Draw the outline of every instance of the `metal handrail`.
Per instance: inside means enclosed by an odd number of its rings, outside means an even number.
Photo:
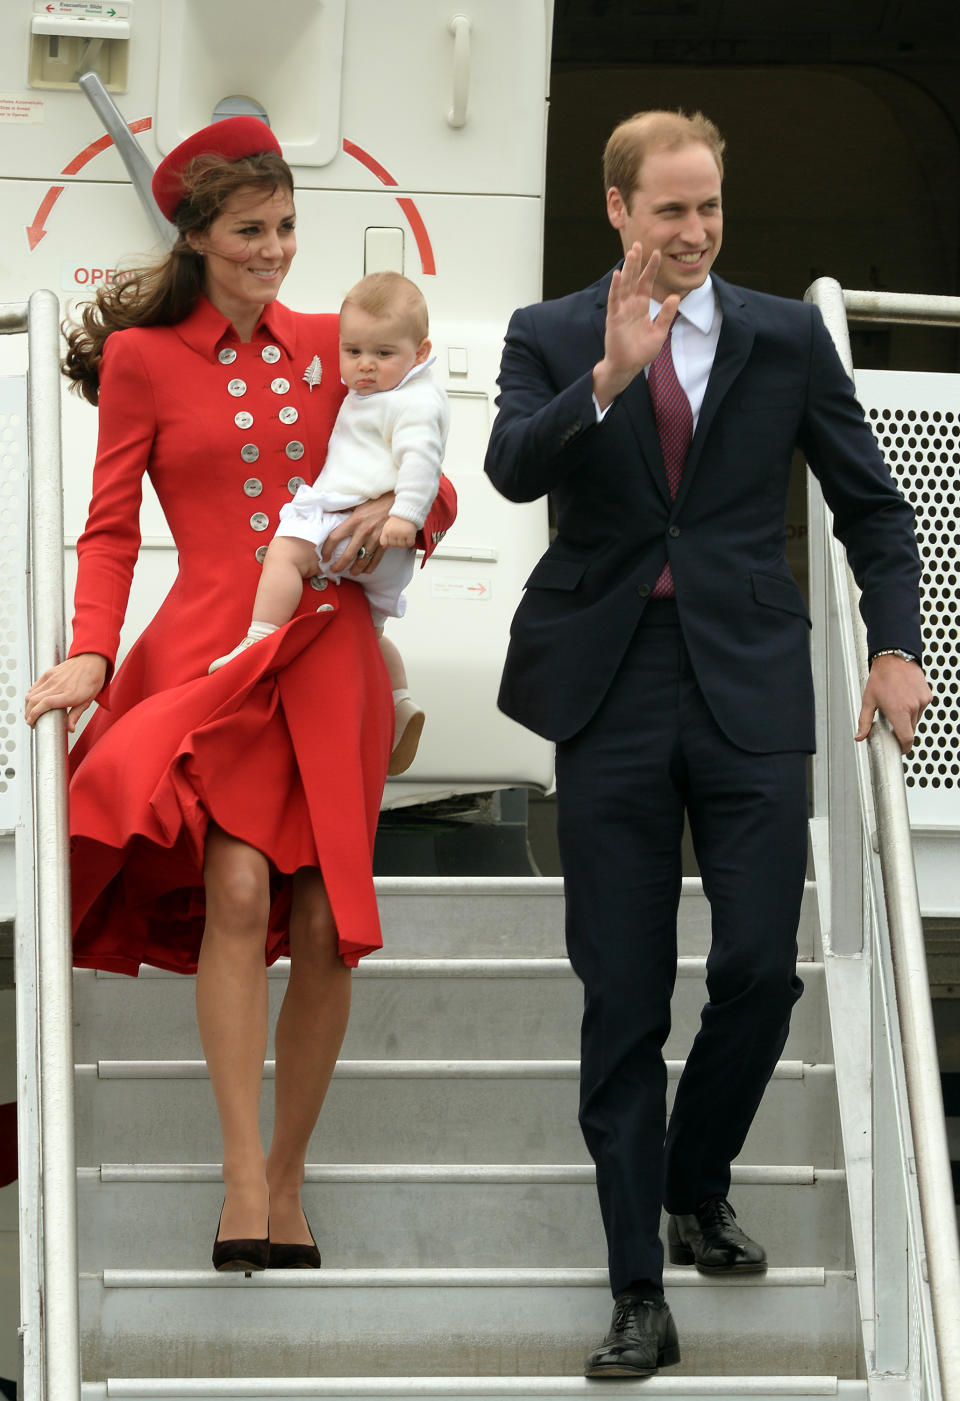
[[[930,997],[922,923],[910,839],[910,826],[900,747],[884,719],[868,742],[869,764],[876,820],[876,834],[902,1043],[909,1118],[914,1148],[918,1191],[942,1396],[948,1401],[960,1401],[960,1252],[955,1228],[955,1204]],[[806,296],[819,307],[848,374],[854,375],[847,318],[960,326],[960,297],[907,297],[897,294],[846,291],[833,279],[821,278],[811,286]],[[860,687],[865,685],[869,668],[866,629],[858,609],[859,591],[848,565],[844,566]]]
[[[42,715],[33,732],[33,792],[38,1002],[42,1230],[43,1394],[47,1401],[79,1401],[81,1390],[79,1324],[72,992],[66,776],[66,737],[64,712],[58,709]],[[60,303],[51,291],[36,291],[29,299],[26,319],[29,351],[28,416],[30,520],[29,543],[31,663],[34,676],[61,660],[65,652],[59,350]]]

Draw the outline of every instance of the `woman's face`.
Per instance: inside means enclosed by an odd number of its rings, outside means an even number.
[[[204,232],[187,234],[189,245],[204,256],[204,291],[213,305],[240,328],[252,330],[263,306],[276,298],[296,250],[295,211],[291,192],[281,185],[268,195],[257,187],[247,186],[236,191],[226,202],[220,214]]]

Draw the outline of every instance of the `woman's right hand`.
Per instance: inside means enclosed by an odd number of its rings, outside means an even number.
[[[108,664],[106,658],[97,653],[82,653],[69,658],[43,673],[27,692],[25,700],[25,717],[28,724],[33,727],[41,714],[53,709],[67,710],[67,730],[73,733],[79,720],[105,685]]]

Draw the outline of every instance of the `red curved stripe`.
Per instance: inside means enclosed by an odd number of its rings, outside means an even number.
[[[71,175],[76,173],[81,169],[92,159],[113,144],[112,138],[108,135],[104,135],[86,147],[70,162],[63,168],[61,175]],[[129,128],[134,134],[150,129],[152,125],[152,118],[148,117],[130,123]]]
[[[404,197],[397,197],[397,201],[407,218],[415,237],[420,255],[422,271],[425,275],[436,275],[436,265],[432,245],[423,220],[415,203],[412,199]]]
[[[399,183],[378,161],[362,148],[344,137],[343,144],[344,151],[356,159],[375,175],[384,185],[395,186]]]

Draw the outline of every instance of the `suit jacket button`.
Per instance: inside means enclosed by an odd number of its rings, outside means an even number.
[[[647,584],[642,584],[638,586],[637,591],[639,596],[644,598],[650,595],[651,591],[651,586]]]
[[[668,535],[672,538],[677,538],[681,534],[679,527],[675,525],[669,527],[668,531]]]

